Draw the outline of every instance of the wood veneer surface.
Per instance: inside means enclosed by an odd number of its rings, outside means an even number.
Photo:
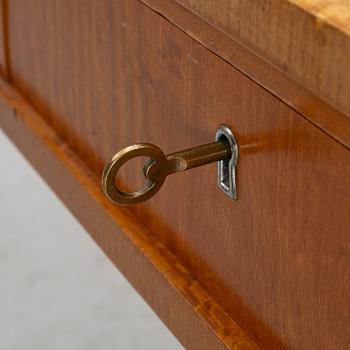
[[[7,77],[8,72],[7,70],[9,62],[8,63],[8,58],[7,53],[8,55],[7,38],[7,15],[6,17],[7,9],[7,2],[4,0],[0,0],[0,72],[1,76],[6,77]]]
[[[89,169],[79,156],[55,131],[29,103],[0,77],[0,125],[30,162],[71,211],[105,253],[149,304],[157,314],[180,340],[185,347],[190,350],[232,349],[257,350],[257,346],[225,311],[203,288],[193,276],[152,234],[126,207],[114,206],[101,191],[99,177]],[[30,205],[30,199],[26,202]]]
[[[225,33],[217,27],[179,3],[172,0],[139,0],[143,3],[162,16],[168,21],[216,55],[224,60],[289,106],[298,113],[315,125],[322,129],[329,135],[350,149],[350,118],[346,115],[317,96],[317,91],[311,91],[284,73],[278,68],[272,65],[271,60],[263,59],[254,53],[251,49]],[[234,20],[239,21],[240,17],[236,16]]]
[[[245,45],[290,77],[330,104],[350,117],[350,20],[350,6],[348,1],[336,0],[276,0],[254,1],[230,0],[176,0],[227,34]]]
[[[235,131],[240,147],[238,178],[239,202],[233,203],[216,186],[216,169],[213,165],[169,178],[158,195],[147,203],[131,209],[155,235],[173,252],[235,320],[266,348],[319,349],[346,349],[349,339],[345,326],[348,314],[346,295],[349,270],[350,155],[347,149],[301,117],[296,112],[145,6],[135,1],[86,1],[82,7],[77,1],[12,0],[9,4],[9,42],[11,50],[11,76],[14,85],[31,100],[57,131],[80,155],[97,174],[116,151],[128,144],[141,141],[155,143],[168,152],[212,141],[218,124],[227,123]],[[131,168],[122,179],[127,183],[134,176],[135,170]]]

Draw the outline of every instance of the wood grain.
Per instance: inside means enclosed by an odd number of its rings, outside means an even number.
[[[274,65],[281,71],[324,100],[350,117],[350,27],[348,19],[350,15],[350,6],[344,1],[267,0],[263,1],[220,0],[216,1],[198,0],[176,0],[220,29]]]
[[[215,165],[210,166],[169,178],[159,193],[150,201],[131,210],[157,238],[191,273],[237,323],[267,349],[346,349],[350,341],[345,325],[349,315],[347,295],[349,277],[350,175],[350,155],[348,149],[311,124],[279,99],[198,43],[158,14],[136,1],[85,1],[83,7],[72,1],[14,0],[9,3],[9,26],[11,54],[11,74],[14,84],[42,114],[62,138],[96,174],[100,174],[103,166],[116,151],[128,144],[141,141],[156,143],[167,153],[212,141],[218,124],[227,123],[235,131],[240,147],[238,178],[239,202],[233,203],[217,189]],[[133,168],[121,178],[127,186],[136,172]],[[91,226],[103,223],[90,212]]]
[[[256,345],[209,295],[178,260],[126,209],[112,205],[101,192],[99,179],[78,156],[16,91],[0,78],[0,124],[31,163],[83,225],[111,260],[128,279],[180,340],[187,349],[201,349],[259,349]]]
[[[340,0],[287,0],[291,3],[299,7],[308,13],[314,16],[318,21],[327,23],[330,26],[334,27],[337,31],[341,31],[350,36],[350,4],[348,1]]]
[[[181,30],[227,62],[281,100],[287,104],[294,110],[337,140],[350,149],[350,118],[317,97],[304,87],[292,80],[265,61],[260,58],[243,46],[217,29],[182,6],[172,1],[154,0],[140,0],[145,4],[164,17]]]
[[[8,52],[9,54],[8,45],[8,40],[7,42],[8,37],[7,28],[8,28],[7,23],[7,0],[0,0],[0,75],[6,78],[8,78],[8,69],[9,61]]]

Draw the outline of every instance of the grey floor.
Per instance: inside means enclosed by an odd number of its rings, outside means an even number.
[[[160,349],[165,350],[179,350],[183,348],[125,279],[107,259],[78,223],[0,130],[0,350],[39,350],[43,349],[76,350],[87,350],[91,349],[108,350]]]

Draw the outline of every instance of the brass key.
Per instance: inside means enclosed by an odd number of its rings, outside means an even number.
[[[218,169],[218,181],[219,187],[233,199],[236,199],[235,171],[238,155],[238,148],[234,137],[230,129],[223,124],[218,130],[216,134],[216,142],[211,143],[165,155],[162,150],[153,144],[145,143],[139,143],[126,147],[115,154],[111,161],[105,166],[102,177],[102,187],[103,191],[110,200],[116,204],[129,205],[137,204],[147,200],[157,193],[168,175],[184,171],[193,168],[202,166],[214,162],[219,162]],[[115,181],[118,172],[122,165],[131,159],[141,156],[145,156],[151,158],[145,165],[143,170],[146,181],[145,186],[139,190],[132,192],[123,192],[117,188]]]

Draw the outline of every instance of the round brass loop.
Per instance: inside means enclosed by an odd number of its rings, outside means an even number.
[[[110,162],[105,166],[102,177],[102,187],[103,191],[109,199],[115,203],[125,205],[133,205],[147,200],[153,196],[161,187],[167,175],[162,170],[167,159],[161,149],[154,145],[145,143],[140,143],[129,146],[116,153]],[[123,192],[117,188],[115,181],[117,174],[122,165],[131,159],[140,156],[145,156],[150,158],[156,163],[153,165],[154,169],[152,179],[146,177],[146,183],[144,187],[134,192]]]

